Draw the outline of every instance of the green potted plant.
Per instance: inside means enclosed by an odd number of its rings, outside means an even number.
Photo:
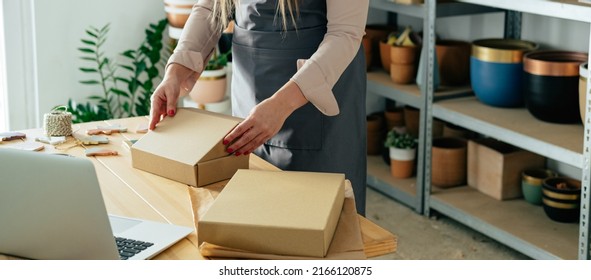
[[[414,171],[416,155],[416,150],[418,143],[417,139],[408,133],[393,129],[388,132],[385,143],[384,142],[385,147],[389,148],[389,152],[391,164],[390,165],[392,176],[396,178],[407,178],[412,176]]]
[[[90,101],[86,103],[79,103],[72,99],[68,100],[67,107],[72,116],[74,123],[148,115],[150,111],[150,97],[161,79],[161,71],[171,52],[164,43],[163,34],[168,24],[165,18],[155,23],[151,23],[145,30],[145,38],[136,49],[130,49],[120,53],[116,59],[108,56],[103,49],[111,25],[107,24],[101,28],[91,26],[85,30],[85,37],[81,38],[82,45],[78,50],[80,54],[80,58],[83,63],[79,70],[90,77],[79,82],[92,88],[93,94],[87,97]]]

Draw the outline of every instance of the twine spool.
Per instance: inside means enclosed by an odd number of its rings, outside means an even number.
[[[44,128],[46,136],[68,136],[72,134],[72,117],[71,113],[66,111],[67,110],[62,111],[58,110],[61,108],[68,109],[64,106],[60,106],[53,109],[51,112],[44,115]]]

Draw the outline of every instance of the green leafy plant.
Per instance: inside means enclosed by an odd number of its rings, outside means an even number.
[[[119,56],[125,63],[117,63],[111,58],[106,56],[102,48],[107,39],[109,28],[109,23],[100,29],[92,26],[85,30],[86,37],[81,40],[83,46],[77,49],[82,53],[80,58],[86,64],[78,69],[83,72],[94,76],[89,79],[80,81],[80,83],[94,87],[94,90],[99,90],[100,94],[93,93],[87,98],[91,100],[81,105],[70,99],[68,103],[68,111],[72,113],[74,122],[83,122],[135,116],[148,115],[150,110],[150,97],[161,78],[160,72],[173,49],[164,47],[163,40],[163,34],[167,24],[167,19],[162,19],[155,24],[151,23],[145,31],[145,38],[138,48],[124,51]]]
[[[214,53],[208,62],[208,63],[205,68],[205,70],[216,70],[221,69],[227,65],[228,61],[228,57],[231,53],[231,49],[224,53],[220,53],[219,54],[217,50],[214,50]]]
[[[402,149],[412,149],[416,148],[418,144],[418,140],[414,137],[411,135],[407,133],[400,133],[395,130],[392,130],[388,132],[384,146],[390,148],[388,147],[392,147]]]

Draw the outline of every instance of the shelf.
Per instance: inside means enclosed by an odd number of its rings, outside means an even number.
[[[438,3],[436,11],[437,18],[444,17],[477,14],[483,13],[498,12],[498,9],[476,5],[467,4],[465,3],[452,2],[450,3]],[[392,0],[370,0],[370,8],[373,8],[404,15],[420,18],[424,18],[425,14],[424,5],[407,5],[394,3]]]
[[[479,5],[528,13],[552,17],[591,23],[591,5],[580,3],[576,0],[521,0],[517,1],[513,0],[457,0],[460,2]]]
[[[421,92],[420,88],[415,84],[402,85],[394,83],[386,72],[382,70],[373,70],[367,73],[368,85],[367,83],[368,92],[372,92],[386,98],[392,99],[413,107],[418,108],[422,108]],[[457,97],[473,95],[470,86],[463,86],[465,87],[442,88],[434,93],[434,100],[443,100]]]
[[[474,96],[450,100],[446,100],[434,103],[432,112],[434,117],[495,138],[521,148],[579,168],[583,168],[583,137],[584,129],[581,124],[556,124],[544,122],[536,119],[524,108],[499,108],[486,105],[479,101]]]
[[[391,176],[390,171],[390,167],[386,164],[384,162],[381,156],[367,156],[367,184],[371,187],[400,202],[407,206],[416,210],[417,203],[416,198],[416,178],[401,179],[397,179]]]
[[[489,197],[468,186],[464,186],[443,190],[435,188],[430,198],[431,208],[493,238],[506,245],[535,259],[577,259],[578,245],[578,232],[579,228],[577,223],[569,224],[556,222],[547,217],[542,207],[533,205],[521,199],[499,201]]]

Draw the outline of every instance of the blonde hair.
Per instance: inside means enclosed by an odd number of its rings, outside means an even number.
[[[240,5],[239,0],[216,0],[214,3],[213,12],[213,16],[212,20],[219,20],[221,24],[221,28],[225,29],[228,25],[232,15],[232,12],[236,5]],[[296,16],[299,15],[299,0],[277,0],[278,4],[276,13],[281,16],[283,30],[287,30],[287,13],[289,13],[289,16],[294,27],[296,27]]]

